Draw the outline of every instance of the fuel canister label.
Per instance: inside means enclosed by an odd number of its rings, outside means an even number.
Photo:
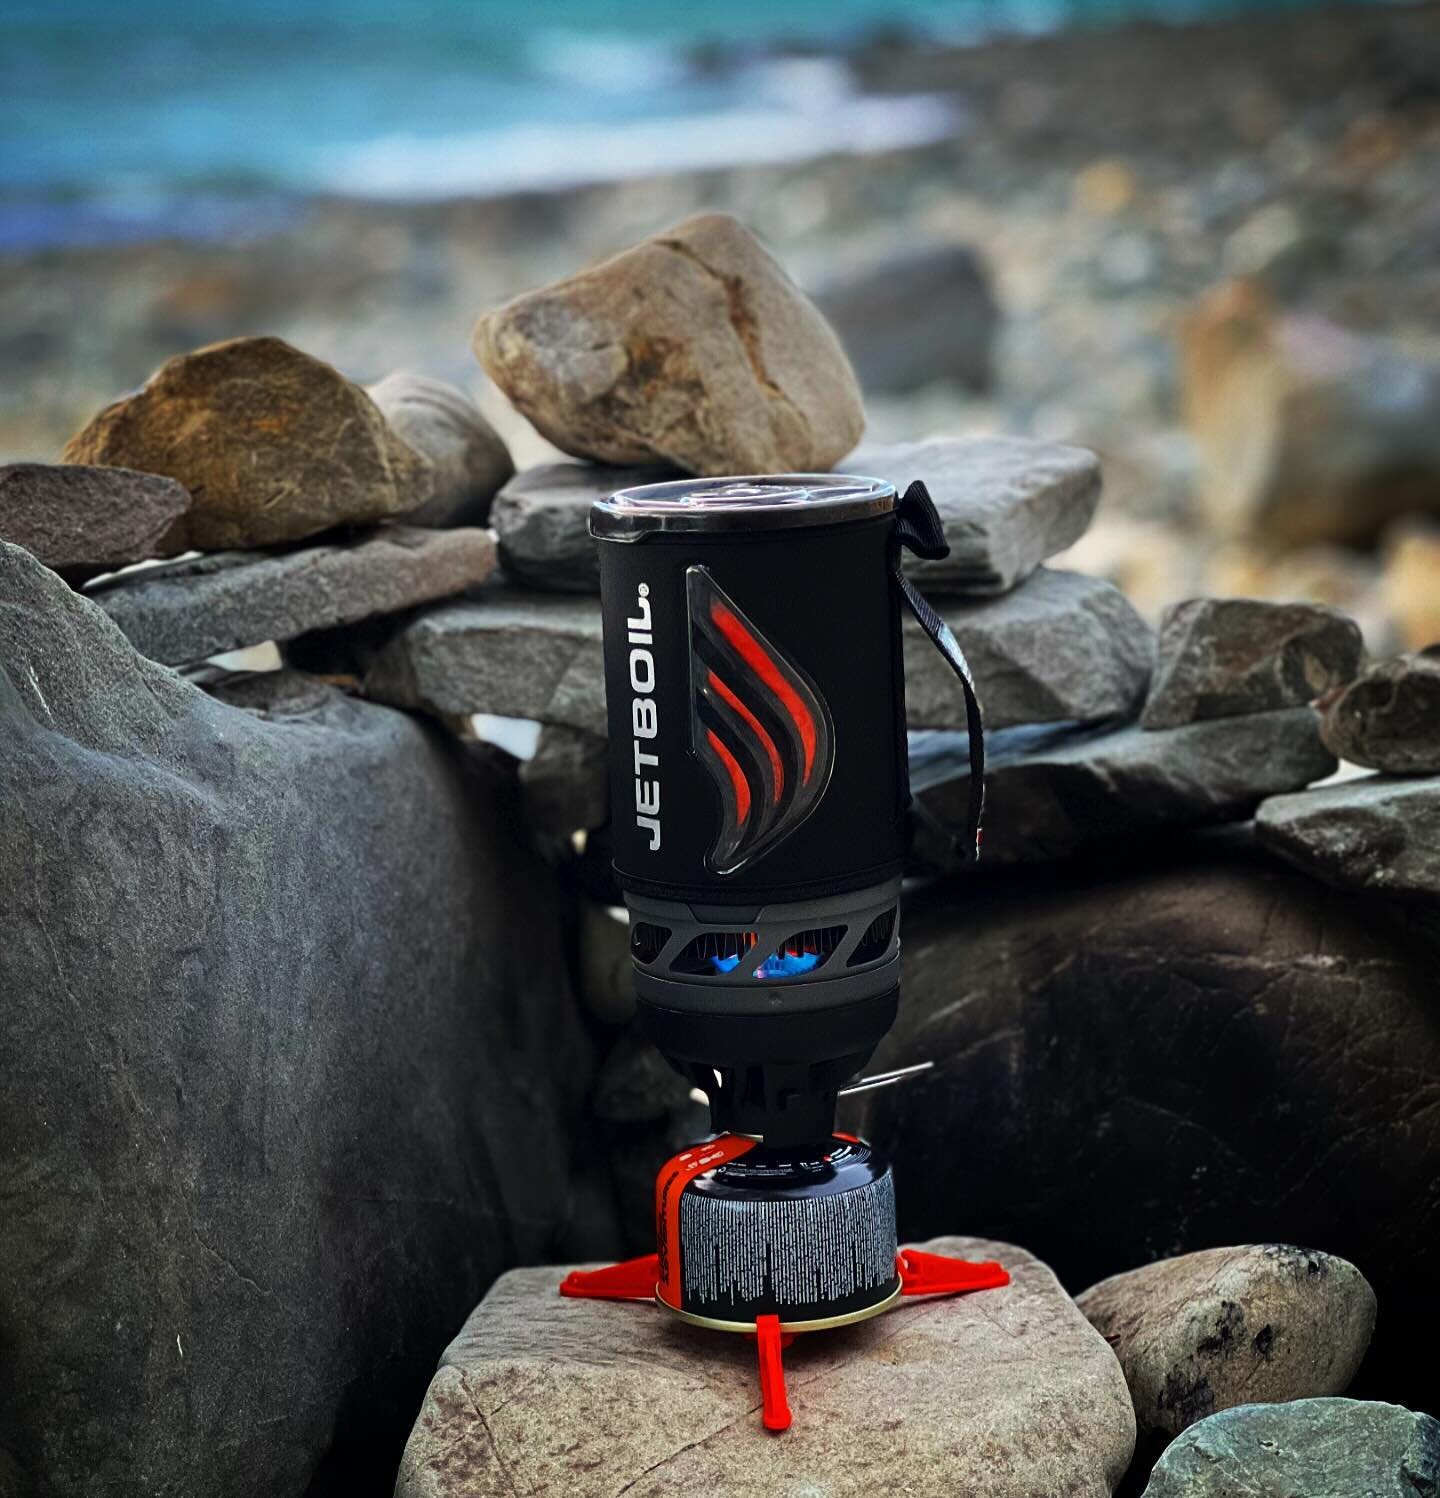
[[[893,1179],[888,1171],[866,1187],[831,1194],[744,1201],[725,1200],[691,1193],[680,1198],[679,1247],[683,1273],[683,1309],[720,1314],[754,1308],[772,1309],[795,1321],[851,1308],[856,1298],[895,1285],[896,1230]]]
[[[681,1200],[688,1184],[704,1172],[739,1158],[755,1146],[755,1140],[736,1135],[724,1135],[714,1141],[692,1147],[669,1160],[660,1170],[656,1184],[656,1232],[659,1268],[657,1293],[664,1302],[677,1310],[682,1306],[681,1277]]]

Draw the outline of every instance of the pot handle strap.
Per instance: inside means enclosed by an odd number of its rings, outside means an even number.
[[[904,572],[902,552],[906,549],[927,560],[947,557],[949,548],[936,507],[923,482],[913,481],[897,504],[891,552],[891,572],[908,608],[957,677],[964,693],[969,746],[970,780],[966,828],[950,834],[955,854],[965,863],[979,860],[983,831],[985,750],[982,711],[968,664],[952,630]]]

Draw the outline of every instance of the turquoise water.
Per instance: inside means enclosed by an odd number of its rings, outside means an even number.
[[[299,196],[316,192],[408,198],[491,193],[698,166],[910,144],[942,136],[957,124],[951,106],[936,98],[862,99],[837,61],[775,57],[769,49],[788,40],[842,46],[884,26],[953,39],[1111,23],[1141,14],[1179,20],[1220,10],[1293,8],[1300,0],[1217,4],[1203,0],[742,0],[705,4],[692,0],[529,0],[515,5],[473,0],[189,0],[37,0],[0,4],[0,248],[176,233],[202,236],[265,228]],[[696,51],[714,42],[741,49],[739,68],[707,69]]]

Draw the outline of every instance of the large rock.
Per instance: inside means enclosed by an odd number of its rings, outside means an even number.
[[[1252,1403],[1212,1416],[1191,1428],[1167,1449],[1153,1473],[1143,1498],[1411,1498],[1436,1492],[1440,1479],[1440,1421],[1393,1404],[1317,1397],[1279,1405]]]
[[[1256,815],[1256,832],[1264,845],[1295,866],[1338,887],[1440,901],[1440,776],[1422,779],[1372,776],[1349,780],[1300,794],[1277,796],[1262,803]]]
[[[140,390],[109,405],[68,442],[63,455],[66,462],[125,467],[174,477],[190,491],[194,504],[169,533],[169,550],[212,549],[275,544],[299,539],[337,525],[370,522],[418,508],[432,495],[433,465],[397,437],[369,397],[330,366],[271,336],[230,340],[168,360]]]
[[[1390,520],[1413,511],[1440,512],[1440,362],[1416,359],[1386,340],[1359,336],[1317,319],[1282,314],[1256,284],[1241,282],[1220,287],[1195,309],[1182,332],[1183,405],[1186,422],[1200,447],[1203,475],[1201,501],[1213,523],[1224,531],[1253,534],[1284,547],[1316,542],[1364,543],[1373,540]]]
[[[854,1100],[845,1124],[893,1153],[902,1233],[924,1237],[957,1208],[1012,1240],[1031,1242],[1074,1291],[1140,1263],[1230,1241],[1317,1242],[1363,1268],[1384,1311],[1362,1378],[1381,1390],[1420,1387],[1440,1332],[1440,1307],[1429,1288],[1440,1266],[1440,1200],[1434,1191],[1440,1112],[1431,1106],[1440,1053],[1433,1003],[1437,941],[1382,902],[1332,891],[1247,849],[1233,831],[1188,848],[1180,839],[1147,859],[1089,860],[1063,873],[1026,871],[942,884],[908,902],[903,918],[900,1016],[868,1070],[932,1060],[936,1069],[904,1085]]]
[[[1094,452],[1070,445],[1008,436],[972,436],[893,445],[872,444],[860,447],[840,465],[847,471],[885,479],[902,492],[914,479],[924,480],[936,504],[951,551],[944,559],[928,560],[906,555],[906,570],[924,586],[936,592],[981,596],[1007,591],[1032,573],[1043,561],[1077,541],[1089,525],[1101,496],[1101,468]]]
[[[938,610],[954,632],[974,673],[988,728],[1020,724],[1094,720],[1135,714],[1146,690],[1154,654],[1154,633],[1120,591],[1104,580],[1052,569],[1041,569],[1020,588],[989,602],[940,602]],[[912,620],[906,624],[904,645],[908,720],[913,727],[964,728],[964,700],[949,665]]]
[[[167,538],[192,502],[186,489],[172,479],[121,468],[19,463],[0,467],[0,538],[25,548],[51,568],[66,573],[99,571],[130,564],[175,550]]]
[[[1241,1404],[1281,1401],[1342,1393],[1349,1386],[1368,1348],[1376,1317],[1376,1298],[1357,1267],[1329,1254],[1287,1245],[1267,1244],[1210,1249],[1159,1261],[1104,1280],[1076,1298],[1080,1308],[1117,1354],[1132,1394],[1140,1433],[1172,1436],[1214,1412]]]
[[[620,489],[677,478],[676,470],[656,467],[618,468],[568,462],[539,464],[516,475],[497,495],[490,518],[499,539],[501,556],[507,575],[536,588],[599,593],[599,566],[597,545],[588,532],[590,505]]]
[[[747,229],[729,216],[704,213],[589,270],[516,299],[479,319],[473,340],[480,362],[521,413],[564,452],[622,466],[662,461],[699,474],[826,470],[856,444],[864,425],[859,388],[838,341],[824,319]]]
[[[471,600],[440,604],[375,637],[330,641],[334,651],[306,655],[308,663],[359,671],[367,693],[382,701],[447,717],[480,712],[532,719],[602,736],[606,730],[599,599],[527,592],[495,585]],[[952,603],[942,610],[969,658],[990,725],[1096,719],[1136,711],[1145,688],[1154,641],[1149,627],[1111,584],[1078,575],[1043,570],[1018,590],[989,604]],[[952,728],[964,726],[964,701],[952,671],[919,627],[911,622],[904,637],[909,717],[914,726]]]
[[[1355,677],[1364,651],[1359,625],[1337,610],[1310,603],[1275,603],[1258,600],[1201,598],[1177,603],[1166,610],[1160,630],[1157,664],[1141,720],[1146,729],[1166,729],[1204,719],[1223,718],[1307,704]]]
[[[921,244],[839,271],[815,290],[815,301],[835,329],[866,393],[908,393],[934,381],[954,381],[976,392],[988,389],[992,381],[994,347],[1001,319],[982,257],[973,247],[962,243]]]
[[[458,593],[489,578],[496,558],[492,533],[474,528],[440,531],[400,526],[383,528],[354,540],[271,555],[248,552],[221,552],[116,579],[89,592],[138,650],[153,660],[176,665],[267,641],[285,641],[308,631],[352,623]]]
[[[35,1498],[88,1494],[301,1494],[322,1460],[356,1492],[393,1467],[442,1341],[497,1273],[519,1261],[595,1251],[590,1231],[571,1232],[571,1155],[595,1062],[561,962],[554,882],[511,833],[507,788],[475,778],[448,737],[400,714],[314,688],[274,691],[263,714],[223,704],[138,656],[102,612],[17,548],[0,545],[0,773],[6,812],[0,847],[0,941],[6,1084],[0,1092],[0,1321],[0,1446],[24,1471]]]
[[[522,1492],[588,1498],[624,1492],[638,1498],[693,1493],[870,1495],[902,1484],[913,1493],[1018,1498],[1064,1493],[1079,1498],[1108,1498],[1131,1457],[1134,1416],[1118,1365],[1044,1264],[1016,1246],[972,1238],[941,1238],[922,1248],[1003,1263],[1013,1275],[1010,1286],[963,1297],[911,1303],[851,1328],[799,1337],[785,1353],[793,1427],[777,1440],[760,1429],[754,1351],[747,1339],[690,1327],[652,1305],[565,1300],[556,1293],[564,1269],[526,1269],[506,1275],[479,1306],[440,1361],[401,1465],[396,1498],[486,1498]]]
[[[407,445],[433,463],[433,494],[405,517],[409,524],[428,526],[483,525],[489,517],[492,498],[515,471],[507,447],[470,398],[457,387],[427,376],[397,371],[367,388],[367,392],[391,427]]]
[[[1397,774],[1440,774],[1440,647],[1373,664],[1349,685],[1331,694],[1322,704],[1321,736],[1337,756],[1370,768]]]
[[[1320,742],[1315,714],[1306,708],[1189,725],[1155,734],[1131,724],[1117,729],[1019,728],[990,735],[987,747],[985,852],[977,874],[997,865],[1033,863],[1104,850],[1121,851],[1149,838],[1173,835],[1174,829],[1244,819],[1265,797],[1303,788],[1333,772],[1337,763]],[[913,735],[911,750],[911,783],[922,811],[915,855],[941,869],[947,867],[947,839],[934,837],[934,823],[954,829],[964,825],[969,793],[968,745],[963,734]]]

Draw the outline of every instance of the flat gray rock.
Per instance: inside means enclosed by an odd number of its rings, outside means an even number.
[[[1002,321],[982,255],[967,243],[917,244],[844,269],[815,289],[815,302],[836,331],[866,393],[907,393],[936,381],[952,381],[979,392],[992,383],[994,344]]]
[[[987,602],[938,601],[939,611],[955,633],[974,675],[988,728],[1133,716],[1144,694],[1153,660],[1154,632],[1119,590],[1101,579],[1044,568],[1013,592]],[[915,728],[964,728],[964,701],[952,671],[916,623],[906,622],[905,660],[908,721]]]
[[[442,531],[395,526],[371,532],[355,540],[282,553],[222,552],[115,579],[88,592],[143,655],[166,664],[181,664],[267,641],[286,641],[309,631],[348,624],[455,594],[487,580],[495,566],[495,543],[490,531],[471,528]]]
[[[366,388],[369,395],[400,439],[434,464],[434,491],[429,500],[403,517],[409,524],[441,527],[486,524],[494,494],[515,471],[506,445],[465,392],[445,382],[413,373],[397,372]]]
[[[951,555],[933,562],[907,555],[906,570],[927,590],[980,597],[1007,591],[1032,573],[1041,563],[1078,540],[1090,524],[1102,493],[1100,463],[1093,451],[1069,445],[1011,436],[968,436],[894,445],[864,444],[835,467],[842,471],[886,479],[902,492],[914,479],[924,480],[942,520]]]
[[[1108,1498],[1130,1460],[1134,1438],[1133,1410],[1116,1360],[1042,1262],[1006,1243],[943,1237],[921,1247],[975,1259],[999,1259],[1014,1276],[1008,1287],[952,1299],[908,1303],[859,1326],[798,1337],[784,1355],[794,1426],[778,1438],[760,1428],[754,1347],[747,1339],[690,1327],[653,1305],[566,1300],[556,1294],[564,1269],[520,1269],[501,1278],[442,1357],[401,1464],[396,1498],[511,1498],[517,1493],[588,1498],[713,1493],[755,1498],[777,1494],[872,1495],[883,1491],[1021,1498],[1063,1493],[1075,1498]]]
[[[1156,669],[1140,722],[1148,729],[1170,728],[1203,719],[1222,718],[1307,704],[1356,677],[1364,651],[1359,625],[1338,610],[1311,603],[1275,603],[1261,600],[1200,598],[1177,603],[1166,610],[1160,629]]]
[[[176,522],[192,505],[188,491],[174,479],[128,469],[71,464],[16,463],[0,467],[0,539],[22,546],[54,570],[105,570],[176,552],[181,547],[166,540]]]
[[[1332,694],[1323,704],[1322,736],[1338,756],[1361,766],[1396,774],[1440,774],[1440,645],[1418,653],[1371,664],[1354,682]]]
[[[327,1457],[342,1471],[392,1469],[443,1343],[499,1271],[547,1255],[570,1230],[575,1153],[597,1058],[567,977],[556,880],[516,835],[504,785],[480,779],[447,733],[279,672],[252,679],[240,694],[253,711],[225,704],[137,654],[103,612],[19,548],[0,544],[0,781],[6,796],[0,875],[5,1087],[0,1090],[0,1297],[4,1303],[4,1444],[30,1491],[57,1498],[94,1494],[302,1494]],[[596,1202],[571,1253],[606,1253],[606,1208]]]
[[[600,737],[606,734],[601,617],[598,598],[577,598],[529,593],[496,586],[475,600],[440,605],[405,623],[377,648],[361,647],[364,691],[378,700],[447,716],[481,712],[566,726]]]
[[[1313,1398],[1282,1404],[1253,1403],[1217,1414],[1193,1426],[1167,1448],[1155,1469],[1143,1498],[1414,1498],[1435,1492],[1440,1481],[1440,1421],[1395,1405],[1335,1398]]]
[[[1292,709],[1150,733],[1133,724],[1114,729],[1018,728],[989,736],[984,853],[978,872],[997,865],[1035,863],[1128,844],[1159,832],[1247,818],[1265,797],[1310,785],[1335,771],[1336,761],[1320,741],[1316,716],[1310,709]],[[958,828],[965,818],[969,784],[967,745],[962,734],[913,735],[910,780],[924,812],[915,854],[944,868],[946,850],[927,821]]]
[[[1360,1271],[1346,1260],[1321,1252],[1278,1243],[1209,1249],[1162,1260],[1108,1278],[1076,1297],[1080,1308],[1117,1354],[1132,1394],[1141,1436],[1156,1432],[1169,1438],[1216,1411],[1247,1403],[1274,1402],[1344,1393],[1359,1368],[1375,1328],[1376,1296]]]
[[[591,504],[623,488],[677,478],[679,471],[660,467],[619,467],[571,462],[552,462],[523,470],[508,482],[496,497],[490,518],[499,540],[501,561],[509,577],[537,588],[599,593],[598,544],[589,536],[588,519]]]
[[[1369,776],[1293,795],[1277,796],[1261,804],[1256,815],[1256,831],[1261,843],[1295,866],[1338,887],[1440,901],[1440,776],[1413,778]]]
[[[525,718],[602,735],[606,733],[599,598],[545,594],[495,586],[472,599],[439,605],[407,621],[381,641],[355,641],[366,693],[381,701],[446,716],[480,712]],[[1046,570],[1005,598],[982,604],[951,604],[944,611],[970,661],[990,726],[1066,720],[1091,720],[1135,711],[1146,684],[1153,641],[1150,629],[1116,588],[1097,579]],[[919,727],[960,727],[964,724],[963,696],[945,661],[913,622],[905,630],[905,652],[910,723]]]

